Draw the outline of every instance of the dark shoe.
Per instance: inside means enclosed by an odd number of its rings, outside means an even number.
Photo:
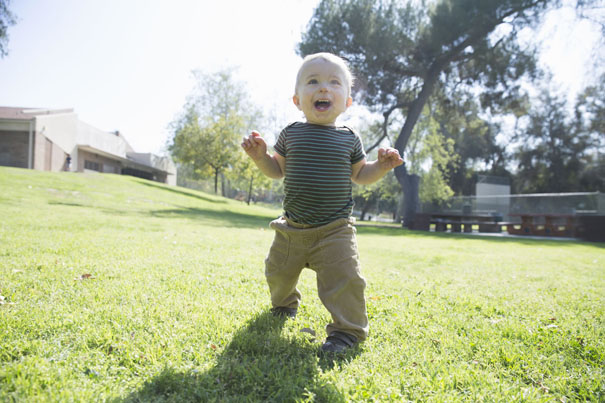
[[[327,353],[343,353],[352,348],[356,345],[357,341],[357,337],[343,332],[335,331],[330,334],[327,338],[325,343],[322,345],[321,350]]]
[[[280,317],[291,318],[295,318],[295,317],[297,313],[297,309],[295,308],[279,307],[275,307],[271,309],[271,314],[272,312],[273,316]]]

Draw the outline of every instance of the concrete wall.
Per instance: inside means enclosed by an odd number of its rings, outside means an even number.
[[[133,151],[129,144],[120,136],[116,134],[102,131],[78,120],[77,129],[77,135],[75,139],[78,145],[86,145],[123,158],[127,158],[127,153]]]
[[[35,117],[35,122],[36,132],[42,134],[54,144],[63,150],[66,154],[74,154],[76,150],[76,145],[77,123],[78,121],[76,113],[60,113],[58,114],[40,115]]]
[[[33,156],[31,168],[39,170],[60,171],[67,170],[66,158],[71,156],[71,165],[69,170],[82,172],[86,170],[86,160],[90,161],[100,172],[121,174],[125,168],[144,171],[156,176],[156,180],[172,185],[176,185],[176,168],[170,157],[161,157],[148,153],[136,153],[121,135],[102,131],[80,121],[73,111],[68,110],[57,113],[43,113],[33,116],[31,120],[9,119],[0,121],[0,165],[29,168],[30,146]],[[146,165],[167,172],[167,175],[138,165]],[[79,148],[79,146],[99,150],[99,154]],[[139,164],[131,164],[132,159]],[[30,129],[32,142],[30,145]],[[115,159],[110,158],[115,155]]]
[[[133,160],[142,164],[148,165],[167,172],[167,174],[161,175],[157,175],[157,181],[165,183],[169,185],[176,186],[177,171],[174,163],[170,157],[164,156],[164,157],[149,153],[139,153],[129,152],[128,157]]]
[[[46,137],[38,132],[34,132],[34,150],[33,169],[40,170],[45,170],[46,164]]]
[[[51,168],[52,172],[63,171],[69,170],[67,168],[67,161],[66,161],[68,154],[64,152],[64,150],[53,143],[52,149],[51,162],[52,160]]]
[[[85,151],[81,150],[79,152],[79,157],[77,162],[77,166],[73,169],[79,172],[89,172],[94,170],[86,167],[86,161],[98,164],[98,172],[120,174],[122,167],[121,162],[114,160]]]
[[[44,135],[38,132],[34,133],[34,154],[33,169],[56,172],[65,170],[65,166],[67,153]]]

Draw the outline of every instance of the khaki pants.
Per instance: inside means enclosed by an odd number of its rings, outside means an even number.
[[[308,267],[316,272],[319,298],[330,313],[333,321],[326,328],[328,335],[337,330],[354,335],[362,342],[368,335],[368,322],[364,294],[366,283],[360,272],[360,266],[354,225],[354,219],[339,219],[328,224],[316,227],[296,223],[282,217],[271,222],[271,226],[276,232],[274,240],[266,260],[266,277],[270,290],[273,307],[282,307],[297,308],[302,297],[296,286],[302,269]]]

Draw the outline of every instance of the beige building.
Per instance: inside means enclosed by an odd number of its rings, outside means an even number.
[[[108,173],[131,175],[176,186],[176,168],[170,157],[162,157],[149,153],[136,153],[120,132],[105,132],[80,121],[72,109],[57,110],[10,107],[0,107],[0,165],[50,171],[70,171],[77,172],[94,171]]]

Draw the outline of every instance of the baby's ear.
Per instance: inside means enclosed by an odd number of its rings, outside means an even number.
[[[300,108],[300,102],[299,97],[295,94],[292,99],[294,104],[296,105],[299,110]]]
[[[353,102],[352,97],[348,97],[346,103],[347,108],[351,106]]]

